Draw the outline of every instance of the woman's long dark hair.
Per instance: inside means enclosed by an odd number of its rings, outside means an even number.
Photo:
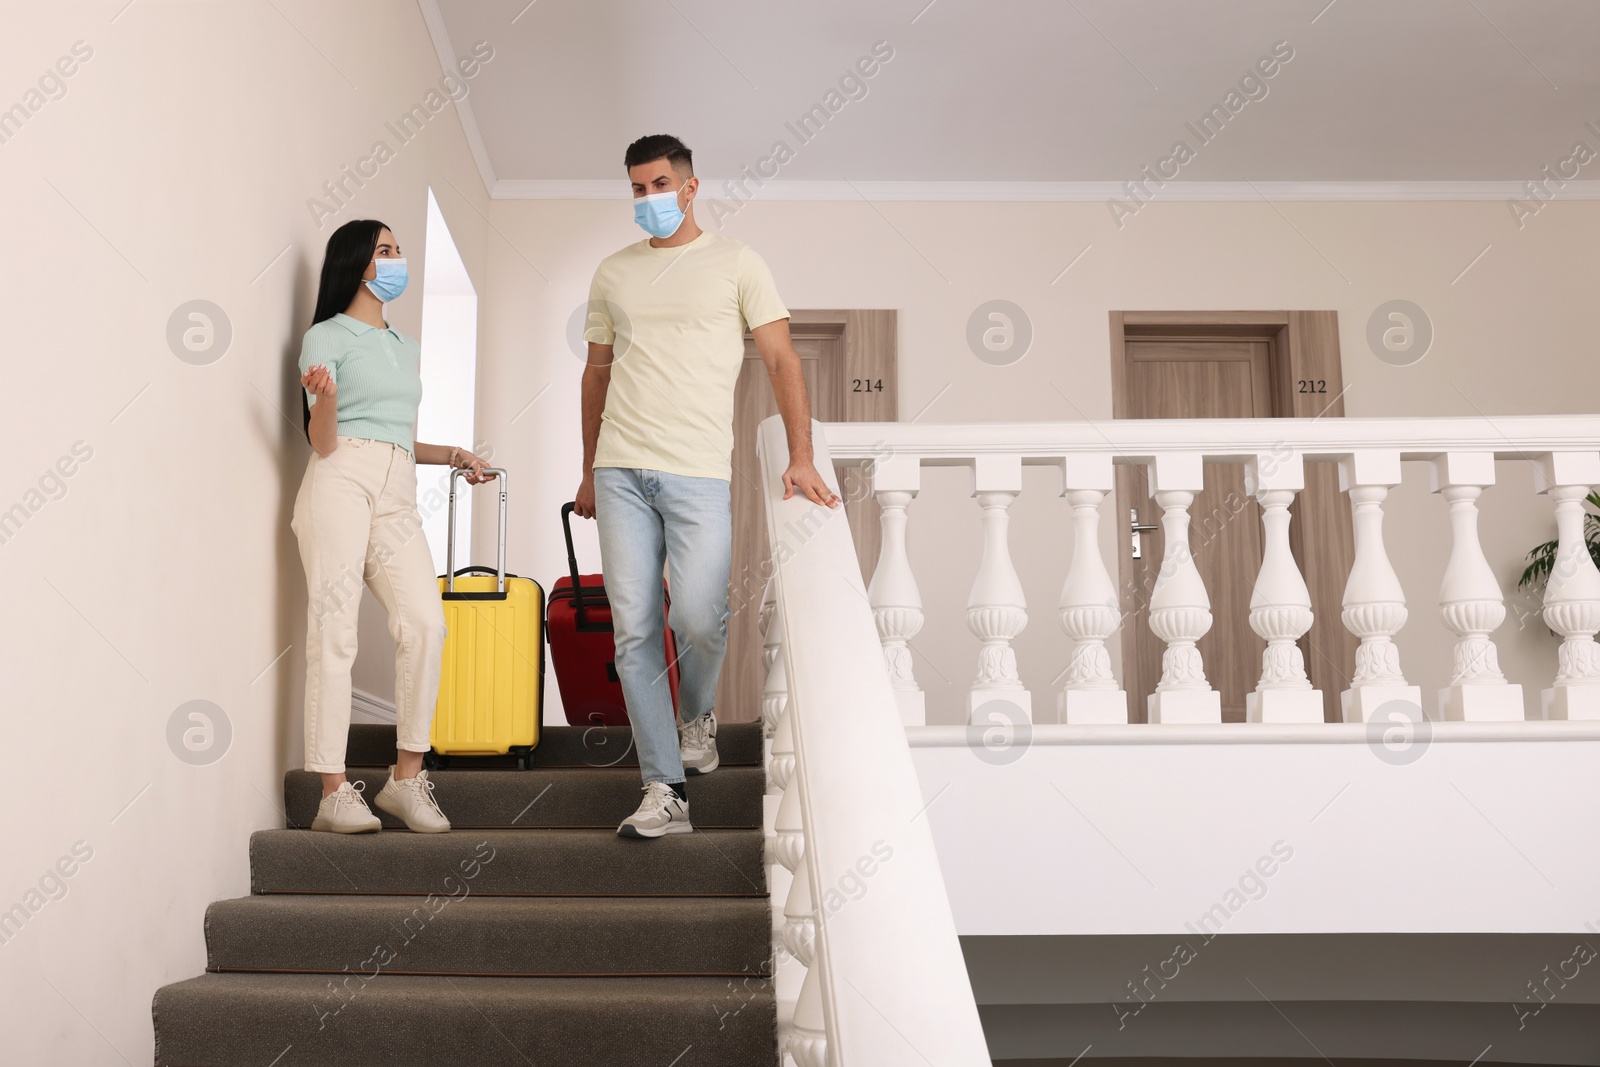
[[[350,221],[339,227],[330,237],[326,247],[312,325],[325,321],[346,310],[354,300],[363,282],[362,277],[373,258],[381,231],[387,228],[381,221],[365,219]],[[303,427],[309,443],[310,404],[302,387]]]

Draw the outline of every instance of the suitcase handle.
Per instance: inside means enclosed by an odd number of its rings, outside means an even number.
[[[570,522],[570,517],[577,503],[572,501],[562,505],[561,514],[565,541],[568,557],[570,578],[575,608],[576,625],[579,630],[584,630],[588,627]]]
[[[602,632],[613,632],[613,626],[602,623],[591,626],[586,617],[582,589],[569,518],[575,509],[575,501],[563,505],[561,511],[563,528],[568,556],[569,569],[575,612],[576,627],[579,631]],[[664,586],[663,593],[664,605],[670,609],[670,589]],[[602,603],[604,586],[602,586]]]
[[[453,576],[457,577],[475,574],[488,575],[497,575],[496,568],[478,565],[459,568],[453,572]],[[507,579],[519,577],[516,575],[507,571],[506,575]]]
[[[483,473],[496,475],[499,482],[499,499],[497,544],[498,548],[497,593],[503,596],[505,592],[507,524],[507,474],[503,468],[483,468]],[[455,559],[457,499],[457,478],[472,474],[471,468],[452,468],[449,480],[446,593],[454,593]],[[463,572],[474,568],[463,568]]]

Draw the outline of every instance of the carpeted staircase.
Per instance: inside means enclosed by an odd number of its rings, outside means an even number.
[[[153,1002],[157,1067],[366,1067],[640,1064],[655,1067],[768,1067],[777,1063],[774,1000],[769,977],[771,915],[763,856],[760,724],[720,725],[721,768],[688,784],[695,833],[649,841],[617,838],[614,828],[642,798],[628,729],[546,728],[529,771],[480,761],[431,772],[438,801],[455,826],[452,834],[414,835],[386,814],[380,833],[346,836],[308,831],[320,793],[317,775],[298,770],[284,776],[285,829],[256,832],[250,843],[252,896],[213,903],[206,914],[207,974],[158,989]],[[351,728],[348,763],[375,797],[394,758],[394,729],[359,725]]]

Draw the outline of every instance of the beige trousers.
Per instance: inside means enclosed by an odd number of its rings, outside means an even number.
[[[411,452],[388,442],[339,435],[336,448],[326,458],[313,450],[295,503],[291,527],[297,536],[308,585],[307,666],[305,701],[305,769],[332,774],[343,771],[351,707],[351,671],[357,648],[357,621],[363,583],[370,588],[388,612],[388,626],[396,644],[397,747],[410,751],[428,751],[431,722],[437,701],[446,626],[432,560],[416,505],[416,467]]]

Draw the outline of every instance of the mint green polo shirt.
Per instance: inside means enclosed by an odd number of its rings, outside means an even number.
[[[416,340],[392,328],[376,327],[342,313],[314,325],[305,334],[298,367],[303,376],[313,365],[327,366],[337,388],[337,431],[339,435],[391,442],[414,454],[417,416],[422,394],[420,371],[420,346]],[[318,398],[307,390],[308,402],[314,407]]]

